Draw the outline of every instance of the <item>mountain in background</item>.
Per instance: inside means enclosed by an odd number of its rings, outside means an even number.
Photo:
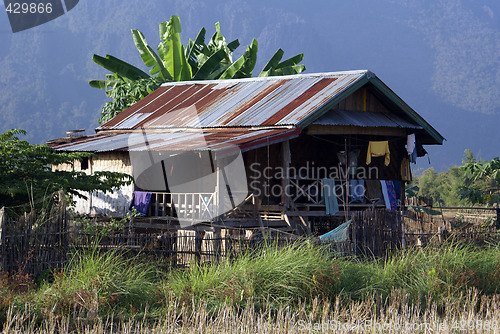
[[[39,143],[65,135],[66,130],[86,128],[88,133],[93,133],[102,106],[106,101],[104,93],[87,85],[88,79],[103,79],[106,71],[91,61],[92,54],[111,54],[145,69],[131,38],[130,29],[138,29],[144,33],[150,45],[155,47],[159,41],[158,24],[175,14],[181,17],[184,43],[189,37],[194,38],[201,27],[206,27],[208,37],[214,32],[214,23],[220,21],[223,33],[228,40],[239,38],[241,45],[235,56],[239,56],[254,37],[259,41],[259,60],[255,69],[259,71],[276,50],[281,47],[287,58],[303,51],[307,73],[360,69],[370,69],[441,133],[447,140],[443,146],[428,147],[432,164],[438,171],[461,163],[464,149],[468,148],[483,160],[500,155],[497,145],[500,140],[500,3],[496,0],[461,1],[457,0],[408,0],[296,1],[206,1],[82,0],[71,12],[44,25],[16,34],[11,33],[6,13],[0,13],[0,132],[13,128],[25,128],[30,142]],[[428,167],[427,159],[421,159],[417,167]]]

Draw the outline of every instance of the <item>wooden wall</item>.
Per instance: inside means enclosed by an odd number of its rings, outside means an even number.
[[[384,112],[391,112],[367,87],[363,87],[358,90],[349,96],[338,104],[333,107],[332,110],[359,111]]]
[[[74,197],[75,204],[74,209],[75,213],[83,214],[121,216],[128,212],[129,207],[134,189],[134,185],[130,184],[122,187],[112,192],[104,193],[100,191],[93,192],[91,195],[85,194],[89,199]],[[83,170],[88,174],[98,171],[109,171],[125,173],[132,176],[132,168],[128,153],[124,152],[104,152],[102,153],[97,153],[97,159],[89,159],[88,164],[88,168]],[[79,161],[75,161],[74,166],[65,164],[53,167],[56,170],[69,170],[82,171],[82,165]]]

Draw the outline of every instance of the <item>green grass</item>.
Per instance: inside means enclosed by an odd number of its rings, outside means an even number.
[[[118,313],[133,314],[145,309],[146,305],[153,305],[157,302],[160,291],[155,283],[157,272],[151,263],[141,262],[138,257],[127,258],[115,250],[99,252],[94,247],[87,251],[76,253],[66,270],[56,273],[51,283],[45,281],[32,295],[32,302],[35,309],[45,314],[48,309],[62,315],[72,314],[77,310],[79,315],[88,316],[111,312]]]
[[[94,247],[85,252],[77,252],[65,270],[55,273],[52,278],[33,285],[21,275],[10,277],[0,276],[0,327],[7,317],[9,306],[19,311],[28,308],[41,321],[49,315],[77,319],[98,319],[112,314],[115,319],[160,319],[167,314],[176,313],[178,308],[195,310],[195,305],[205,304],[207,313],[215,314],[228,307],[246,311],[250,306],[256,312],[277,312],[283,308],[313,310],[318,303],[337,303],[340,299],[346,303],[369,303],[377,299],[377,307],[387,307],[386,302],[396,295],[403,296],[404,302],[424,309],[432,306],[442,310],[451,303],[459,304],[467,302],[464,296],[474,293],[480,296],[494,296],[500,293],[500,246],[481,248],[466,245],[452,244],[438,248],[428,248],[403,251],[384,260],[368,260],[337,258],[306,239],[288,246],[280,247],[270,244],[232,260],[213,264],[193,264],[188,268],[161,272],[157,269],[161,264],[146,261],[137,256],[130,258],[116,251],[98,252]]]
[[[213,305],[229,304],[244,306],[249,300],[258,305],[269,303],[277,304],[302,301],[307,302],[316,297],[333,297],[331,286],[337,284],[340,273],[337,261],[322,249],[306,241],[279,248],[273,244],[267,245],[262,249],[247,253],[232,261],[224,261],[218,264],[201,265],[193,264],[188,270],[177,270],[170,273],[164,282],[165,289],[171,294],[187,304],[192,300],[204,300]]]
[[[378,292],[387,296],[394,288],[403,290],[415,299],[419,297],[431,297],[435,300],[451,297],[456,297],[472,288],[476,289],[482,293],[491,295],[500,292],[500,247],[478,248],[466,245],[452,244],[436,249],[428,248],[404,251],[389,258],[383,262],[376,261],[356,265],[355,273],[365,272],[365,276],[371,275],[371,280],[365,280],[367,292],[371,293]],[[355,294],[356,290],[347,291]]]

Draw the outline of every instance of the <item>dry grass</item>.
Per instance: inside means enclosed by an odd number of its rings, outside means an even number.
[[[128,258],[113,252],[86,252],[76,255],[71,265],[48,280],[33,285],[23,276],[0,276],[0,332],[7,333],[144,333],[194,332],[213,333],[244,333],[248,332],[281,333],[307,332],[311,331],[345,333],[415,333],[500,332],[500,248],[496,246],[479,248],[465,245],[451,245],[437,249],[429,248],[405,251],[383,260],[366,260],[333,258],[311,243],[306,242],[279,249],[270,244],[259,251],[249,253],[232,261],[209,265],[193,265],[185,269],[174,269],[166,273],[156,270],[154,263],[143,262],[138,258]]]
[[[310,305],[283,306],[278,309],[257,311],[251,304],[244,310],[231,306],[221,308],[214,312],[209,311],[203,301],[188,308],[178,303],[172,303],[163,316],[151,324],[146,320],[123,321],[115,322],[112,315],[106,318],[96,316],[92,318],[78,318],[71,320],[67,317],[61,317],[51,314],[41,323],[37,322],[36,317],[32,315],[29,309],[16,310],[10,309],[2,333],[98,333],[257,333],[301,333],[313,331],[339,333],[456,333],[460,332],[475,333],[500,333],[500,296],[482,297],[476,292],[471,291],[459,302],[450,300],[443,313],[431,302],[425,310],[409,303],[409,296],[394,290],[386,300],[378,297],[363,301],[342,300],[339,296],[332,304],[320,302],[317,298]]]

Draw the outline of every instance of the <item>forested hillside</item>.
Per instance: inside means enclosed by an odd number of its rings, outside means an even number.
[[[219,20],[227,40],[239,38],[242,45],[248,45],[254,37],[259,41],[259,62],[266,61],[280,47],[290,56],[304,51],[307,73],[369,68],[447,138],[444,146],[429,149],[432,165],[439,171],[461,162],[463,150],[469,147],[480,159],[491,159],[498,155],[498,149],[491,144],[500,142],[500,134],[497,130],[500,116],[500,2],[493,0],[467,1],[463,0],[421,1],[370,0],[314,2],[292,1],[283,2],[263,1],[152,1],[82,0],[71,12],[44,25],[12,35],[5,12],[0,14],[0,88],[0,133],[12,128],[25,128],[31,136],[27,139],[36,144],[64,135],[66,130],[85,127],[92,134],[106,99],[102,91],[89,87],[88,80],[103,77],[106,71],[91,61],[92,54],[111,54],[138,66],[142,63],[132,41],[130,29],[140,29],[150,41],[158,41],[158,24],[175,14],[181,17],[183,42],[194,37],[203,25],[211,33]],[[256,68],[262,68],[263,63],[257,63]],[[418,167],[429,167],[421,163]]]

